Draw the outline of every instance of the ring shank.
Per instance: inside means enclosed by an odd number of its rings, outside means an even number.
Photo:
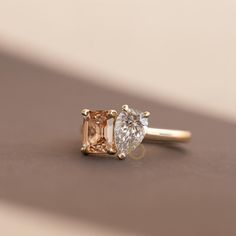
[[[153,128],[147,128],[146,134],[145,136],[145,140],[161,141],[176,142],[186,142],[190,140],[192,135],[191,136],[191,132],[187,131],[177,130],[161,129]]]

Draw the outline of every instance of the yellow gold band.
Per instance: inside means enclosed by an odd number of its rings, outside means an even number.
[[[161,141],[178,142],[186,142],[190,140],[192,135],[191,136],[191,132],[187,131],[177,130],[161,129],[153,128],[147,128],[146,134],[145,136],[145,140]]]

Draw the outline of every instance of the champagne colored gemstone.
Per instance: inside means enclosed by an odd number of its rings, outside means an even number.
[[[110,115],[108,110],[100,110],[96,111],[89,111],[88,116],[84,118],[82,130],[83,140],[82,138],[82,143],[86,148],[87,153],[108,153],[112,151],[112,152],[116,152],[116,147],[114,137],[114,130],[115,118]]]

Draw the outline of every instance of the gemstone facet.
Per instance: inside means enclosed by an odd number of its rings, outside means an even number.
[[[145,135],[147,126],[148,126],[148,119],[144,112],[141,112],[132,108],[128,108],[127,104],[124,109],[118,116],[116,120],[115,127],[115,141],[118,152],[118,156],[120,156],[124,157],[134,150],[135,150],[137,146],[141,143]]]
[[[92,153],[99,153],[103,154],[107,153],[112,154],[116,153],[116,147],[114,137],[114,127],[116,115],[116,111],[102,110],[92,111],[86,110],[88,111],[84,114],[84,119],[82,129],[82,137],[83,135],[82,144],[82,151],[87,154]]]

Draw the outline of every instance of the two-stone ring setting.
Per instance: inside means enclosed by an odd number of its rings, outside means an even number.
[[[97,110],[93,111],[88,109],[82,109],[83,122],[82,129],[82,144],[81,151],[85,154],[108,154],[112,155],[117,154],[119,159],[123,159],[138,147],[144,139],[166,142],[188,142],[191,138],[191,132],[187,131],[150,128],[148,126],[148,118],[150,115],[149,111],[142,112],[132,108],[127,105],[122,105],[122,111],[118,114],[116,110]]]

